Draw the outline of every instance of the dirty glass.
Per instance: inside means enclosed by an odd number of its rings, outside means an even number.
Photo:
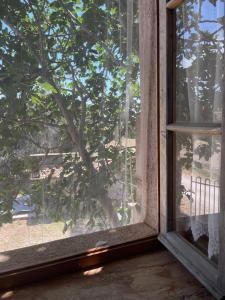
[[[206,255],[214,263],[218,263],[219,243],[220,184],[220,173],[221,139],[220,135],[211,135],[210,130],[213,126],[220,127],[222,120],[222,106],[224,99],[224,0],[192,0],[185,2],[176,9],[176,83],[175,120],[178,124],[185,123],[189,128],[190,134],[180,133],[175,134],[176,146],[176,157],[175,161],[176,171],[175,189],[176,195],[175,213],[176,217],[176,230],[184,237]],[[192,125],[203,128],[205,133],[200,135],[194,134]]]
[[[140,143],[135,143],[140,137],[140,118],[138,8],[138,0],[106,0],[102,1],[82,0],[61,1],[57,0],[31,0],[11,1],[3,0],[0,4],[0,194],[0,252],[109,228],[140,222],[144,214],[141,199],[141,188]]]
[[[213,261],[217,262],[219,250],[219,223],[220,201],[220,169],[221,147],[221,136],[216,136],[192,135],[180,133],[176,135],[176,230],[186,238],[193,243]]]
[[[185,1],[183,5],[176,9],[176,93],[176,120],[181,122],[216,123],[220,123],[222,119],[222,102],[224,98],[224,5],[224,1],[220,0],[215,1],[205,0],[198,1],[194,0],[190,1]]]

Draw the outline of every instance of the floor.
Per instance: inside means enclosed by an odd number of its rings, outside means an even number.
[[[83,272],[67,275],[41,283],[31,285],[27,287],[5,292],[0,294],[0,299],[31,300],[97,300],[101,299],[106,300],[143,300],[147,299],[158,300],[165,299],[170,300],[199,300],[201,299],[210,300],[214,299],[198,281],[194,279],[174,257],[167,250],[161,250],[156,252],[143,255],[132,258],[111,263],[98,268]]]

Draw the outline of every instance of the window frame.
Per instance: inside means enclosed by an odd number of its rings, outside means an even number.
[[[66,239],[44,244],[32,246],[30,250],[34,252],[34,255],[37,255],[36,251],[40,251],[46,247],[49,250],[52,257],[47,260],[40,260],[36,259],[33,263],[23,267],[13,268],[0,273],[0,291],[6,290],[38,281],[46,280],[46,279],[67,273],[79,271],[97,267],[112,261],[122,259],[150,251],[154,251],[161,248],[161,246],[156,235],[152,232],[150,227],[144,223],[140,223],[135,225],[130,225],[134,229],[129,230],[128,226],[120,228],[114,232],[107,231],[94,233]],[[15,253],[11,256],[12,264],[18,260],[28,256],[27,248],[23,248],[19,254]],[[97,247],[95,246],[95,242],[103,239],[108,239],[108,243],[109,244]],[[64,256],[62,256],[62,251],[55,256],[59,248],[64,249]],[[45,251],[41,251],[39,255],[44,255]],[[130,233],[130,237],[128,240],[127,237]],[[66,250],[70,247],[70,251]],[[8,257],[10,258],[10,254],[8,253]]]
[[[175,160],[174,153],[174,132],[183,132],[212,135],[221,135],[221,172],[220,181],[224,183],[225,177],[225,172],[223,171],[225,166],[225,154],[223,150],[225,147],[225,128],[224,103],[223,101],[222,125],[216,124],[184,124],[174,123],[173,113],[174,114],[175,73],[176,31],[176,8],[181,5],[185,0],[172,0],[168,1],[164,0],[159,3],[159,19],[160,45],[159,49],[160,65],[160,117],[160,172],[161,176],[160,203],[160,232],[159,239],[174,255],[200,282],[206,286],[217,299],[221,299],[225,294],[225,255],[221,255],[225,252],[225,239],[224,235],[225,229],[225,206],[224,201],[225,189],[224,185],[221,185],[220,200],[221,206],[219,230],[220,246],[218,268],[211,264],[209,260],[196,248],[179,234],[174,231],[174,225],[175,219],[174,215],[175,191],[175,169],[174,164]]]
[[[141,82],[141,136],[143,153],[142,160],[143,173],[142,174],[142,198],[145,211],[145,216],[143,222],[135,224],[82,236],[73,237],[35,246],[37,250],[43,246],[57,247],[57,243],[61,243],[64,251],[55,256],[50,260],[43,262],[36,260],[32,263],[18,268],[17,266],[7,271],[0,272],[0,291],[44,279],[68,272],[80,270],[100,265],[107,262],[118,259],[125,258],[129,255],[134,255],[161,248],[156,236],[159,232],[159,134],[158,130],[159,126],[159,115],[158,96],[159,90],[158,79],[158,0],[139,0],[139,31]],[[95,241],[95,236],[99,236],[98,241],[103,233],[106,240],[110,242],[108,246],[96,247],[94,244],[83,247],[85,240],[90,235]],[[67,253],[69,239],[73,239],[73,243],[80,243],[80,252],[72,255]],[[126,237],[129,235],[131,226],[134,226],[137,234],[132,235],[129,241]],[[9,258],[15,254],[15,262],[18,258],[15,250],[8,252]],[[22,257],[26,255],[27,247],[21,250]],[[143,228],[147,226],[149,228],[148,235]]]

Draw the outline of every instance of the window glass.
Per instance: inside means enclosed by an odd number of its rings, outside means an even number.
[[[211,259],[217,261],[219,249],[219,232],[220,190],[220,167],[221,145],[221,136],[201,136],[180,133],[176,135],[176,230],[193,243]]]
[[[224,96],[224,1],[220,0],[192,0],[183,2],[185,3],[176,9],[177,18],[176,19],[176,40],[177,38],[176,48],[176,120],[182,122],[211,123],[209,122],[220,123],[222,118],[222,103]]]
[[[107,0],[99,1],[87,0],[9,1],[0,2],[0,183],[0,252],[108,228],[112,228],[142,221],[144,213],[141,201],[140,130],[139,54],[138,20],[138,0]]]

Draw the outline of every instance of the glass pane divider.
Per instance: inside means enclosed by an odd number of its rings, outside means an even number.
[[[197,134],[216,135],[221,135],[222,133],[222,128],[221,124],[200,124],[196,123],[192,124],[182,123],[170,123],[172,124],[168,124],[166,128],[167,128],[168,131],[177,132],[190,133]]]

